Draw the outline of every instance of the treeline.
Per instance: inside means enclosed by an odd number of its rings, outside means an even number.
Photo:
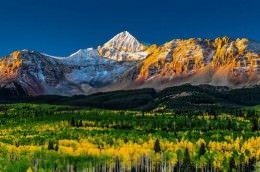
[[[168,88],[158,92],[153,89],[127,90],[99,93],[86,96],[82,95],[67,97],[54,95],[40,96],[26,96],[22,89],[18,85],[16,90],[4,88],[0,89],[0,103],[44,103],[60,105],[82,106],[84,107],[108,109],[114,109],[123,110],[132,109],[145,111],[149,111],[159,106],[165,106],[166,108],[181,111],[187,111],[216,109],[220,109],[223,111],[227,111],[230,109],[236,109],[242,106],[260,105],[260,87],[238,89],[230,90],[225,87],[217,87],[206,85],[197,86],[185,85]]]

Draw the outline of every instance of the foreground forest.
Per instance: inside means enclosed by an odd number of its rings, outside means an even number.
[[[142,111],[89,109],[81,107],[61,105],[33,104],[0,104],[0,171],[16,172],[21,171],[77,171],[116,172],[121,171],[130,172],[143,172],[162,171],[167,172],[174,171],[178,172],[187,171],[208,171],[215,172],[224,171],[228,172],[237,171],[259,171],[260,149],[260,133],[259,129],[260,113],[260,107],[256,106],[233,109],[228,112],[220,112],[215,110],[182,112],[175,110],[167,110],[163,106],[156,108],[149,112]]]

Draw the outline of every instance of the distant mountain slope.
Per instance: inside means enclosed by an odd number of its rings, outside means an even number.
[[[186,84],[198,85],[205,84],[216,86],[226,86],[230,88],[252,87],[260,84],[260,43],[255,42],[247,39],[232,39],[227,37],[219,38],[213,40],[194,38],[186,40],[176,39],[159,46],[157,45],[145,46],[133,36],[129,32],[125,31],[117,35],[102,46],[100,46],[96,49],[90,48],[82,49],[67,57],[56,57],[34,51],[23,50],[15,52],[0,59],[0,87],[23,90],[25,94],[32,95],[68,95],[89,94],[102,91],[138,89],[141,88],[153,88],[157,90],[161,90],[168,87]]]
[[[89,94],[97,88],[116,82],[118,78],[130,69],[133,63],[127,62],[123,64],[113,60],[98,56],[97,50],[88,49],[84,50],[81,50],[68,57],[55,57],[33,51],[24,50],[15,52],[7,56],[0,59],[0,81],[1,87],[9,87],[15,89],[14,82],[21,86],[28,95],[38,95],[53,94],[62,95]]]

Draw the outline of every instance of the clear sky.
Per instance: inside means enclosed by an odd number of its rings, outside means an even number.
[[[8,54],[15,50],[24,49],[35,50],[53,55],[67,56],[81,48],[96,47],[104,43],[118,33],[127,30],[135,36],[141,41],[145,42],[161,44],[175,38],[188,38],[192,37],[213,38],[226,35],[235,38],[240,38],[245,37],[255,40],[260,41],[260,0],[4,0],[0,2],[0,56]]]

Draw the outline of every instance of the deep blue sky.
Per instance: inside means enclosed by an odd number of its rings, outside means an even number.
[[[255,40],[260,41],[260,2],[257,0],[4,0],[0,2],[0,56],[6,55],[15,50],[22,49],[36,50],[53,55],[65,56],[70,54],[81,48],[95,47],[106,42],[116,34],[122,31],[127,30],[135,36],[141,41],[160,44],[175,38],[188,38],[192,37],[213,38],[226,35],[234,38],[239,37],[245,37]]]

